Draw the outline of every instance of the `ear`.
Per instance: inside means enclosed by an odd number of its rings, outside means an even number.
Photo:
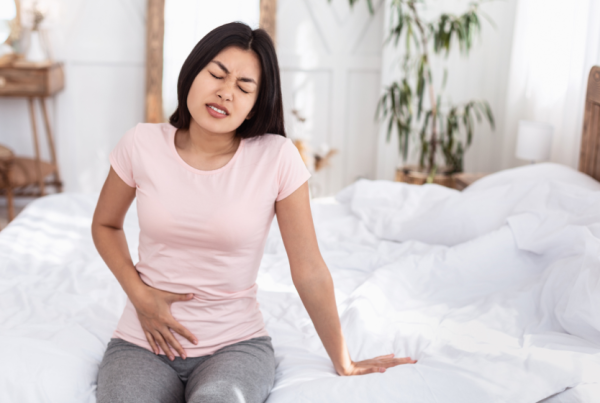
[[[251,110],[245,119],[246,120],[248,120],[252,118],[255,112],[254,110],[255,109]]]

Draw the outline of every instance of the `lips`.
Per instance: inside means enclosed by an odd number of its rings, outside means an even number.
[[[209,103],[211,104],[207,104],[207,108],[223,116],[225,116],[229,115],[229,113],[227,109],[225,107],[215,103]],[[222,113],[223,111],[224,113],[224,114]]]

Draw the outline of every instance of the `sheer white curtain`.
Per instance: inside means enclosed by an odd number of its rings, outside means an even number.
[[[588,73],[592,65],[600,63],[600,0],[519,0],[517,4],[506,99],[506,108],[500,169],[524,164],[514,157],[518,119],[527,119],[551,123],[554,127],[554,134],[551,161],[577,167],[583,116],[583,107]]]
[[[200,39],[214,28],[226,23],[236,21],[243,22],[249,25],[254,29],[258,28],[259,18],[259,0],[221,0],[217,1],[199,0],[166,0],[165,7],[164,65],[163,80],[163,105],[164,115],[167,119],[173,112],[177,105],[177,82],[180,69],[190,52]]]

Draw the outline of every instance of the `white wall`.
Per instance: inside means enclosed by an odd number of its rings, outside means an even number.
[[[65,62],[65,90],[57,95],[49,104],[59,163],[66,191],[98,192],[109,170],[108,154],[126,130],[143,120],[145,73],[145,22],[146,0],[109,0],[97,1],[75,0],[56,0],[51,4],[54,8],[54,19],[50,22],[52,47],[56,59]],[[7,145],[20,155],[33,156],[33,145],[27,105],[24,99],[0,98],[0,142]],[[41,135],[43,155],[48,158],[44,131]]]
[[[289,137],[305,137],[315,149],[325,142],[340,152],[332,158],[332,165],[314,174],[311,180],[312,196],[331,195],[360,177],[376,179],[377,140],[378,125],[374,121],[375,108],[380,89],[381,51],[383,10],[382,1],[374,1],[377,5],[375,14],[370,16],[365,2],[350,9],[347,0],[334,0],[330,3],[324,0],[278,0],[277,42],[282,82],[286,128]],[[291,112],[295,108],[306,120],[300,133],[297,121]]]

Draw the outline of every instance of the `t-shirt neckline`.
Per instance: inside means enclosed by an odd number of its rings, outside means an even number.
[[[175,157],[180,164],[184,166],[187,170],[197,174],[204,175],[209,175],[218,173],[229,168],[233,164],[240,154],[245,143],[245,138],[241,138],[240,143],[235,153],[231,159],[223,166],[219,168],[212,170],[202,170],[195,168],[191,166],[186,162],[183,159],[179,154],[176,149],[175,142],[175,136],[177,128],[171,125],[171,127],[169,139],[170,147]]]

